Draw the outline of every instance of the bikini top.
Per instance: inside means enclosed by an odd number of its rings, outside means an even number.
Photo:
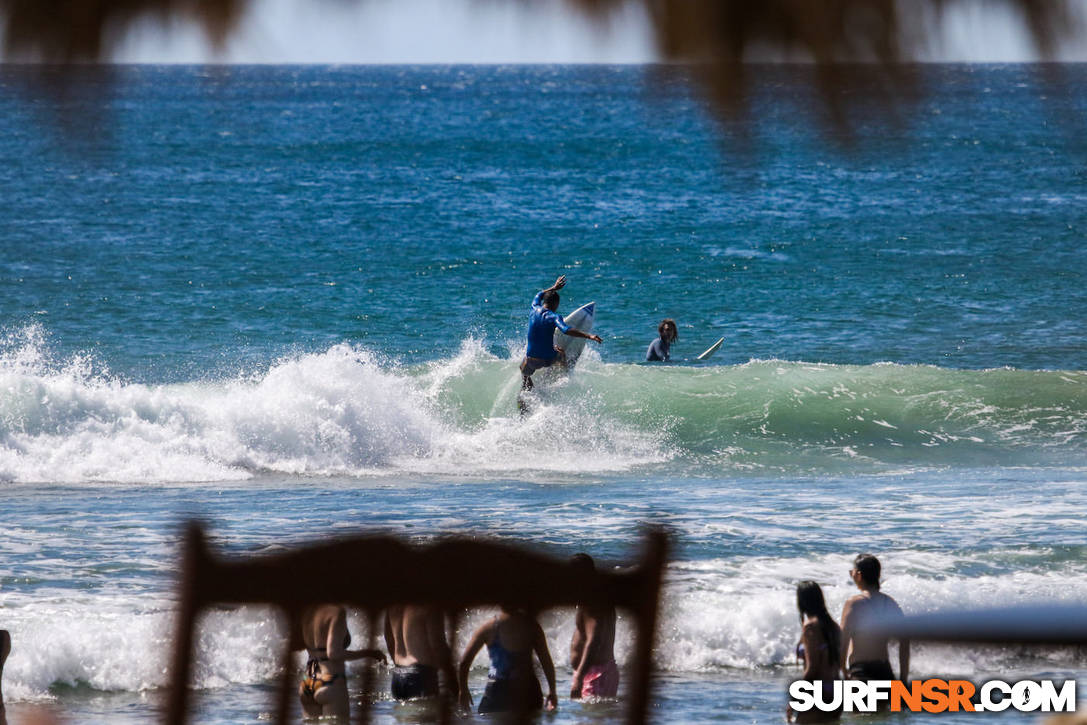
[[[344,643],[343,646],[345,650],[348,649],[351,643],[351,636],[349,631],[345,633]],[[311,648],[306,648],[311,652],[322,653],[326,653],[327,649],[326,647],[313,647]],[[326,656],[320,656],[322,657],[311,658],[311,662],[315,659],[319,661],[324,661],[330,659]]]
[[[803,660],[805,656],[805,648],[803,643],[799,643],[796,648],[796,654],[797,658]],[[825,641],[819,644],[818,650],[822,652],[828,651],[829,648],[827,643]]]

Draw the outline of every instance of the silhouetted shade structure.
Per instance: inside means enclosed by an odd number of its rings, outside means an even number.
[[[447,539],[425,546],[411,546],[389,536],[361,536],[305,546],[289,552],[232,559],[219,558],[209,550],[203,529],[193,522],[186,535],[170,693],[166,723],[180,725],[188,718],[195,627],[201,611],[217,604],[272,604],[284,610],[293,623],[307,606],[326,603],[344,604],[365,610],[370,615],[369,647],[373,647],[374,619],[381,610],[398,603],[425,603],[439,606],[455,616],[469,607],[505,604],[537,611],[559,606],[571,606],[587,600],[608,601],[631,612],[636,619],[636,639],[628,701],[628,723],[645,723],[652,682],[652,651],[661,582],[668,546],[668,535],[658,529],[647,530],[644,553],[636,566],[627,570],[583,572],[566,561],[511,544],[477,539]],[[284,641],[276,722],[285,724],[291,698],[298,695],[290,660],[297,642]],[[443,698],[439,706],[442,723],[450,721],[449,703]]]

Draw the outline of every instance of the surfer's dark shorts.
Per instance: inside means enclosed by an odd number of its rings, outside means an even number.
[[[520,369],[523,375],[528,377],[541,368],[549,367],[558,361],[558,357],[547,360],[534,357],[530,357],[526,356],[522,361],[520,365]]]

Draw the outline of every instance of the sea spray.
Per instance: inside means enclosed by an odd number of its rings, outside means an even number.
[[[802,557],[761,557],[675,562],[668,569],[654,660],[663,671],[680,673],[793,667],[800,626],[795,603],[795,583],[807,577],[822,583],[830,612],[837,617],[846,598],[857,592],[847,581],[848,558],[837,554]],[[8,608],[7,624],[18,646],[5,671],[5,694],[11,701],[45,699],[58,684],[101,691],[145,691],[165,687],[175,613],[165,600],[145,595],[132,597],[41,597],[33,607]],[[1082,562],[1067,562],[1054,571],[1005,569],[966,579],[952,573],[973,566],[989,566],[985,557],[894,551],[885,553],[885,561],[894,563],[884,587],[909,613],[1047,601],[1087,602],[1087,569]],[[266,607],[247,606],[209,609],[198,623],[193,685],[200,690],[275,681],[286,627],[282,615]],[[963,675],[1036,666],[1040,657],[1051,666],[1074,666],[1080,655],[1071,649],[1037,651],[1020,648],[941,647],[915,644],[912,671],[931,676]],[[554,659],[564,673],[564,655],[573,631],[573,611],[562,607],[539,615]],[[620,664],[629,664],[633,651],[634,623],[625,612],[620,612],[616,650]],[[480,607],[467,613],[456,632],[456,644],[462,648],[476,628],[497,611]],[[366,646],[366,616],[351,609],[348,625],[358,646]],[[487,657],[481,652],[475,668],[486,669]],[[300,668],[304,658],[299,652],[293,665]]]
[[[513,396],[504,402],[502,383],[516,376],[515,366],[468,344],[459,356],[440,364],[411,368],[384,361],[370,351],[342,343],[320,352],[281,359],[261,373],[167,385],[130,382],[72,365],[55,365],[30,339],[2,360],[0,371],[0,479],[21,482],[172,482],[245,479],[261,473],[364,476],[412,472],[464,474],[537,470],[559,472],[571,470],[564,457],[581,457],[581,466],[606,473],[666,459],[659,433],[617,423],[578,390],[542,398],[536,414],[518,420]],[[502,403],[508,414],[490,419],[479,414]]]
[[[697,478],[729,472],[872,472],[904,466],[1069,465],[1087,464],[1087,373],[1082,371],[960,370],[887,364],[847,366],[761,360],[733,366],[654,366],[608,363],[589,353],[573,374],[541,381],[532,397],[533,414],[521,419],[515,414],[519,375],[515,359],[498,358],[470,339],[454,357],[421,365],[403,365],[347,343],[278,360],[262,372],[172,384],[128,382],[95,367],[87,356],[56,360],[34,333],[7,344],[0,358],[0,480],[80,482],[84,481],[157,482],[245,479],[263,473],[360,476],[427,472],[461,476],[533,472],[559,474],[572,469],[565,461],[575,455],[579,469],[605,473],[663,464]]]

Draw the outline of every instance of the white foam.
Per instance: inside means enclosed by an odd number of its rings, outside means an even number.
[[[793,664],[798,627],[791,584],[776,579],[772,572],[788,570],[799,561],[752,560],[737,568],[718,561],[678,566],[672,572],[656,654],[657,664],[667,671],[693,672],[727,668],[749,669]],[[106,691],[142,691],[166,686],[172,612],[112,609],[101,602],[84,606],[58,606],[58,601],[37,606],[32,622],[17,614],[10,625],[15,645],[5,673],[5,693],[11,701],[43,699],[55,683],[79,684]],[[282,622],[268,610],[259,608],[213,611],[202,621],[197,641],[198,653],[193,682],[198,689],[274,681],[283,634]],[[1058,584],[1053,578],[1026,575],[971,582],[969,594],[958,584],[898,578],[891,590],[908,612],[956,606],[990,606],[997,601],[1032,599],[1051,593]],[[968,675],[1014,667],[1024,654],[1018,649],[999,651],[914,645],[912,670],[916,673]],[[562,672],[573,627],[572,612],[559,610],[541,616],[554,661]],[[620,618],[616,656],[625,663],[632,651],[632,628],[625,617]],[[456,640],[461,648],[475,628],[493,614],[488,610],[477,610],[463,621]],[[825,585],[829,608],[836,616],[850,590],[846,586]],[[1052,650],[1039,656],[1056,667],[1076,662],[1074,651]],[[350,621],[357,645],[362,647],[364,627],[357,612]],[[807,561],[807,571],[823,568],[841,569],[841,561]],[[477,670],[488,667],[485,651],[476,662]],[[765,578],[737,577],[740,570]],[[1076,593],[1087,602],[1087,590]]]
[[[6,424],[0,430],[0,479],[21,482],[174,482],[245,479],[262,472],[313,475],[376,475],[401,472],[460,473],[564,470],[563,457],[578,453],[590,471],[624,470],[644,462],[665,459],[658,436],[612,422],[591,404],[583,387],[571,386],[540,402],[539,412],[523,421],[513,418],[518,376],[515,363],[488,355],[478,341],[467,340],[454,358],[430,364],[420,372],[381,360],[368,351],[347,344],[279,361],[264,374],[212,382],[158,385],[123,382],[78,357],[56,364],[49,359],[39,330],[29,330],[0,356],[0,411]],[[504,409],[505,415],[481,415],[473,407],[482,404],[488,412]]]
[[[728,668],[750,670],[794,664],[799,625],[795,604],[795,583],[808,578],[821,582],[831,614],[837,618],[846,598],[857,592],[847,580],[850,557],[831,554],[789,557],[749,557],[673,563],[668,572],[655,659],[664,671],[695,672]],[[4,672],[4,695],[12,701],[44,699],[55,684],[81,685],[102,691],[143,691],[165,687],[175,612],[168,595],[118,591],[113,594],[39,589],[31,594],[0,593],[5,627],[12,632],[13,650]],[[1087,565],[1077,562],[1018,568],[967,577],[939,575],[967,567],[994,566],[987,557],[903,550],[885,552],[885,591],[896,598],[908,614],[955,607],[982,608],[1038,601],[1087,602]],[[275,681],[285,628],[281,617],[265,607],[242,607],[209,611],[199,625],[193,683],[198,689]],[[919,675],[971,675],[1044,662],[1048,666],[1076,667],[1076,652],[1060,649],[1034,654],[1020,648],[992,649],[914,645],[912,670]],[[574,621],[570,609],[547,611],[540,617],[557,667],[563,673]],[[474,629],[494,614],[491,609],[470,611],[457,632],[457,648],[463,648]],[[633,646],[631,621],[621,612],[616,649],[620,663],[628,662]],[[349,622],[356,647],[366,646],[366,621],[359,612],[352,612]],[[485,652],[476,662],[477,670],[488,666]]]
[[[166,687],[176,616],[171,607],[142,598],[96,597],[51,597],[38,595],[29,607],[5,608],[5,626],[12,634],[12,651],[4,669],[4,697],[16,701],[50,699],[50,689],[58,684],[89,687],[96,690],[139,692]],[[209,612],[202,620],[197,633],[197,655],[194,662],[193,685],[198,688],[222,687],[232,683],[250,684],[270,681],[277,672],[283,634],[282,622],[269,610],[253,607]]]
[[[748,557],[737,560],[708,560],[675,564],[671,567],[662,620],[662,644],[657,653],[659,665],[668,670],[691,671],[721,667],[752,668],[795,663],[794,649],[799,635],[799,621],[795,603],[795,583],[812,578],[822,585],[829,612],[837,619],[847,598],[857,593],[847,575],[851,559],[838,555],[788,558]],[[896,562],[894,570],[884,570],[884,591],[897,599],[907,615],[952,608],[980,609],[1043,601],[1079,602],[1087,604],[1087,565],[1063,565],[1043,571],[1028,570],[976,576],[940,576],[941,572],[961,571],[965,566],[987,566],[986,559],[905,550],[885,553],[885,560]],[[1019,647],[996,653],[969,646],[954,647],[914,646],[911,669],[917,673],[969,675],[1012,664],[1025,653]],[[1075,660],[1055,649],[1044,656],[1067,662]]]

